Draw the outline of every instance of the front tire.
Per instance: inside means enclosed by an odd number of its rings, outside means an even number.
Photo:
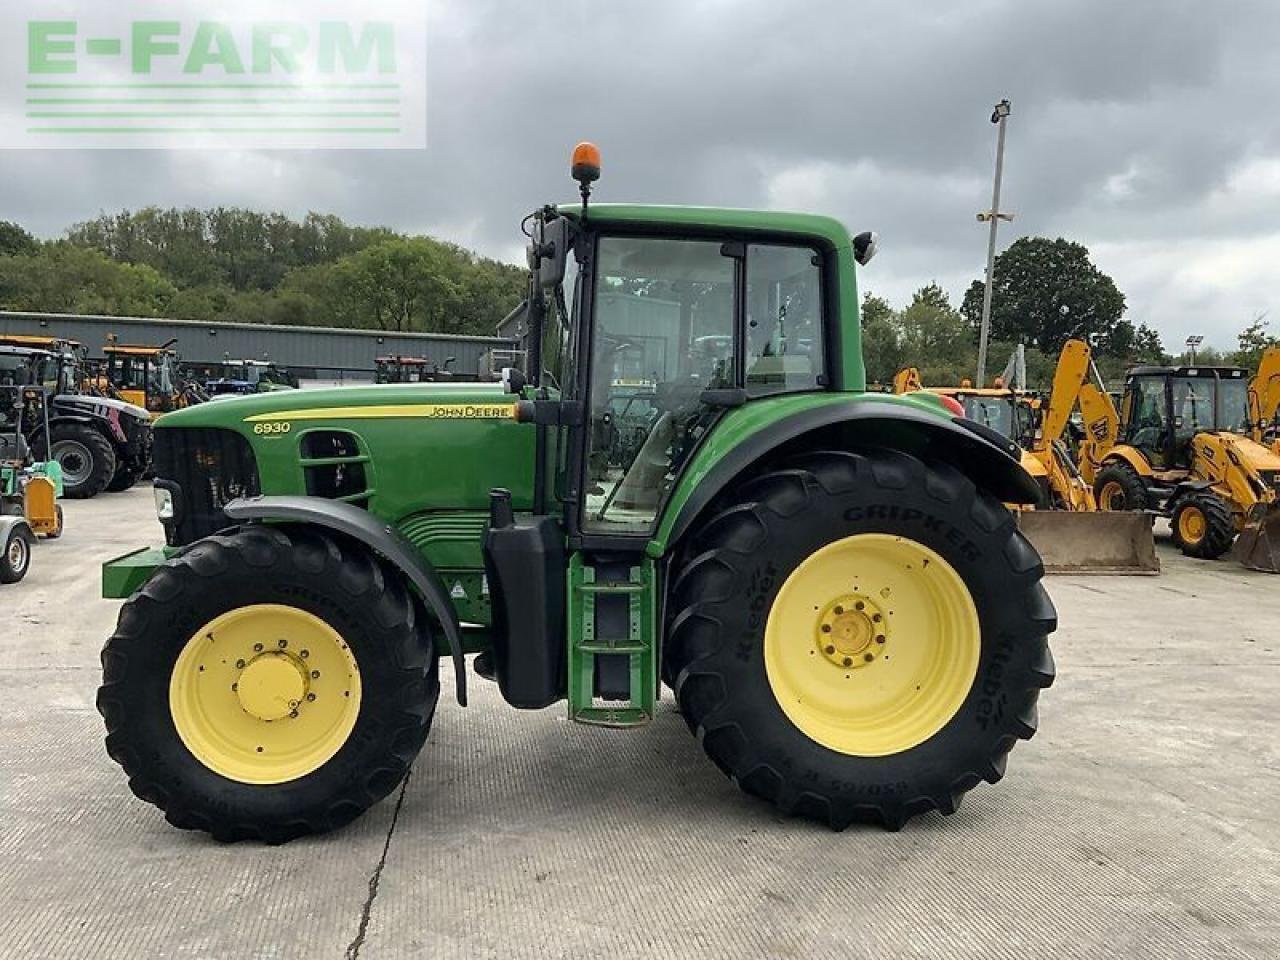
[[[201,540],[166,562],[122,608],[116,630],[103,651],[103,682],[96,702],[107,724],[107,753],[125,769],[134,794],[160,808],[175,827],[203,830],[226,842],[249,838],[275,843],[340,827],[386,796],[404,779],[427,734],[439,692],[437,662],[418,607],[395,571],[356,545],[307,528],[251,526]]]
[[[1055,610],[1041,585],[1042,564],[1006,509],[954,470],[898,454],[828,452],[807,455],[792,468],[769,472],[732,493],[732,503],[697,530],[674,583],[668,632],[668,668],[682,713],[712,760],[744,790],[766,799],[783,812],[804,815],[839,829],[861,820],[897,829],[909,818],[933,809],[952,814],[964,793],[982,781],[999,781],[1011,746],[1036,732],[1038,691],[1052,683],[1055,671],[1045,638],[1056,626]]]
[[[1211,492],[1202,492],[1188,495],[1179,501],[1173,512],[1170,522],[1174,542],[1187,557],[1211,560],[1219,558],[1230,549],[1236,534],[1234,520],[1229,506],[1219,497]]]
[[[62,470],[64,496],[70,499],[86,499],[94,497],[107,488],[117,471],[117,457],[111,442],[93,427],[83,424],[59,424],[53,428],[50,458],[57,462]]]
[[[10,526],[0,543],[0,583],[9,584],[20,582],[26,575],[30,567],[32,549],[35,539],[26,523],[18,523]]]
[[[133,487],[140,480],[139,472],[124,464],[119,464],[112,478],[105,488],[107,492],[122,492]]]

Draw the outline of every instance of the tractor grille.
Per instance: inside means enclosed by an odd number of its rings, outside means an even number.
[[[257,495],[261,492],[255,458],[247,439],[232,431],[214,428],[164,428],[154,432],[154,468],[157,481],[176,486],[175,499],[176,514],[173,522],[166,524],[166,538],[170,546],[180,546],[209,535],[232,524],[223,511],[226,504],[237,498]]]

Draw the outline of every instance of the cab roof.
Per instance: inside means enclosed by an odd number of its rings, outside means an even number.
[[[35,348],[10,345],[0,343],[0,354],[13,356],[14,355],[26,357],[54,357],[55,355],[47,350]]]
[[[598,227],[621,229],[642,229],[661,227],[688,228],[694,231],[725,231],[739,233],[785,234],[821,240],[836,248],[852,247],[852,238],[848,228],[833,218],[816,214],[689,206],[592,203],[587,213],[587,223]],[[581,204],[573,203],[557,206],[559,213],[576,220],[582,220]]]
[[[1128,377],[1139,376],[1163,376],[1212,378],[1216,375],[1220,379],[1247,379],[1248,373],[1245,369],[1237,367],[1204,365],[1186,366],[1152,366],[1132,367],[1127,373]]]
[[[158,346],[128,345],[117,344],[102,347],[104,354],[115,353],[130,355],[155,356],[174,353],[171,349]]]

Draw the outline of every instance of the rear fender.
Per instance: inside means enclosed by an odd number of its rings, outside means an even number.
[[[1133,447],[1125,445],[1111,449],[1103,459],[1102,465],[1105,466],[1111,463],[1121,461],[1129,465],[1142,477],[1151,477],[1153,473],[1150,463]]]
[[[791,452],[808,448],[864,449],[870,447],[895,450],[931,460],[946,462],[968,476],[978,487],[1006,503],[1037,504],[1042,496],[1038,485],[1020,464],[1020,447],[996,432],[964,418],[944,416],[926,407],[924,402],[886,395],[817,403],[775,419],[723,447],[705,443],[683,475],[648,551],[659,557],[691,529],[700,515],[740,476],[784,447]],[[723,422],[716,432],[727,428]]]
[[[444,584],[434,568],[399,531],[366,510],[340,501],[304,496],[264,496],[235,500],[227,504],[223,511],[235,522],[281,521],[312,524],[343,534],[362,543],[380,555],[400,571],[410,582],[439,622],[448,642],[455,670],[456,694],[459,704],[466,706],[466,673],[460,622]]]

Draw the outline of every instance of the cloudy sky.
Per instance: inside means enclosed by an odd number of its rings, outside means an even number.
[[[1153,325],[1172,348],[1194,331],[1227,348],[1253,315],[1271,310],[1280,329],[1280,55],[1280,4],[1267,0],[1066,0],[896,0],[429,0],[428,145],[426,151],[7,151],[0,180],[0,219],[17,220],[44,237],[100,212],[149,205],[240,205],[288,212],[325,211],[356,222],[430,233],[509,260],[519,257],[518,219],[538,203],[572,196],[566,158],[577,139],[594,139],[604,150],[605,172],[597,198],[795,209],[833,214],[856,230],[874,228],[882,235],[881,255],[863,274],[863,287],[901,303],[918,285],[937,280],[957,299],[983,268],[986,236],[973,215],[989,205],[996,129],[987,120],[996,99],[1011,98],[1003,207],[1017,213],[999,243],[1032,233],[1082,240],[1127,295],[1131,320]],[[200,2],[169,3],[200,15]]]

